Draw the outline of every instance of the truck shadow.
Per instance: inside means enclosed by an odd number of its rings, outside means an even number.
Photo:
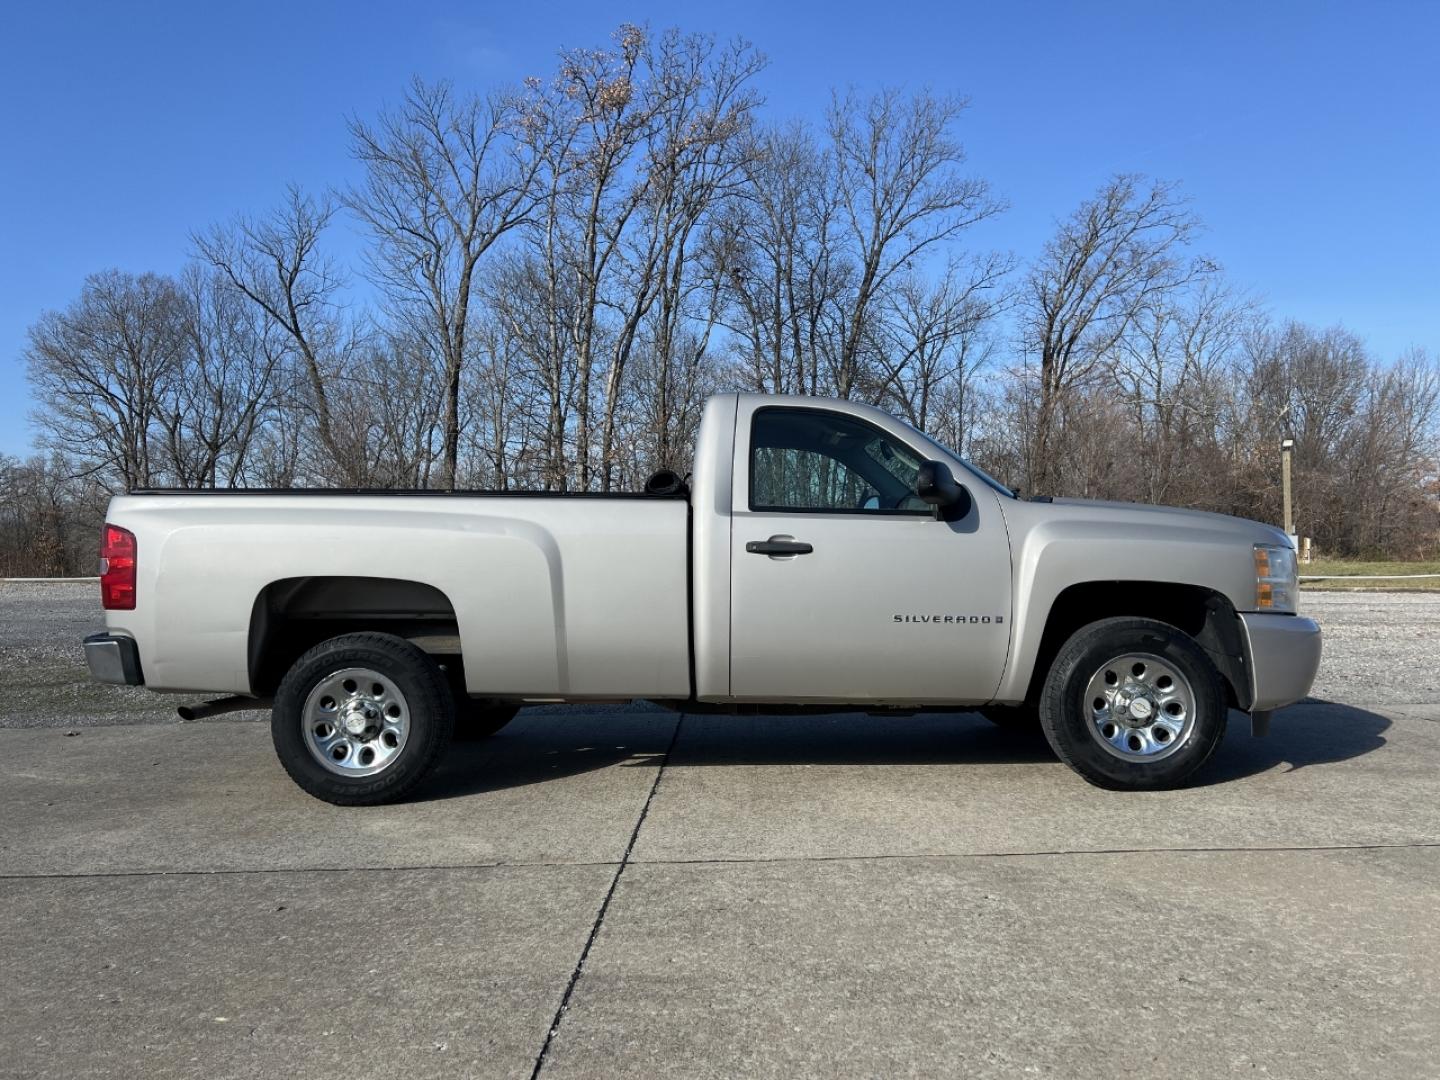
[[[1383,715],[1346,704],[1310,698],[1304,702],[1278,711],[1274,716],[1268,736],[1252,738],[1248,716],[1232,712],[1224,743],[1198,779],[1201,786],[1245,778],[1284,765],[1286,772],[1353,759],[1382,748],[1387,741],[1383,734],[1393,723]]]
[[[1041,733],[998,728],[974,713],[882,718],[850,713],[819,716],[744,717],[623,711],[605,714],[588,713],[523,715],[497,736],[477,743],[457,743],[441,769],[416,795],[421,799],[444,799],[539,784],[615,767],[654,768],[663,761],[672,767],[892,765],[1033,765],[1057,762]],[[1384,747],[1389,718],[1338,702],[1310,701],[1277,712],[1267,738],[1252,738],[1246,715],[1232,712],[1224,743],[1196,781],[1199,786],[1227,783],[1282,767],[1285,773],[1355,758]]]

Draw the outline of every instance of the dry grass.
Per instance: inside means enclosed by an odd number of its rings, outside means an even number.
[[[1305,590],[1329,590],[1440,591],[1440,577],[1418,578],[1397,577],[1348,581],[1342,578],[1375,578],[1380,575],[1440,574],[1440,561],[1361,561],[1317,559],[1308,564],[1301,564],[1300,571],[1302,578],[1308,575],[1338,576],[1340,580],[1310,581],[1301,582]]]

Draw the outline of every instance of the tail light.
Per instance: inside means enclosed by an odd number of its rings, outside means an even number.
[[[100,578],[102,607],[107,610],[133,610],[136,605],[136,577],[137,543],[134,534],[127,530],[107,523],[103,530],[100,557]]]

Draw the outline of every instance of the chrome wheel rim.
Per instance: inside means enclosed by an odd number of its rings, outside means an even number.
[[[1188,741],[1194,729],[1196,712],[1195,695],[1188,679],[1172,663],[1152,654],[1137,653],[1121,655],[1101,666],[1088,682],[1083,705],[1090,734],[1109,754],[1130,762],[1157,761],[1175,753]]]
[[[369,668],[352,667],[338,670],[318,681],[307,697],[302,711],[303,739],[310,754],[327,770],[338,775],[354,778],[374,776],[393,764],[405,747],[410,729],[410,716],[406,699],[391,678]]]

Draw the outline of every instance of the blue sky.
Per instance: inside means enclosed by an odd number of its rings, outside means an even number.
[[[22,353],[26,328],[42,310],[67,305],[88,273],[105,268],[175,272],[187,257],[189,231],[241,211],[264,210],[291,180],[312,188],[343,185],[353,177],[343,122],[394,101],[412,73],[478,87],[550,73],[558,47],[601,44],[622,20],[746,37],[770,58],[761,82],[769,118],[820,116],[833,87],[926,86],[972,99],[959,130],[974,169],[1010,203],[1009,212],[972,233],[972,242],[1029,257],[1073,206],[1115,171],[1137,171],[1181,181],[1207,227],[1200,246],[1280,316],[1347,326],[1388,359],[1413,344],[1440,351],[1440,80],[1436,76],[1440,3],[1197,3],[798,3],[781,0],[698,3],[335,3],[48,3],[19,0],[0,15],[0,452],[23,453],[31,443]],[[354,249],[354,237],[338,235],[337,254]]]

